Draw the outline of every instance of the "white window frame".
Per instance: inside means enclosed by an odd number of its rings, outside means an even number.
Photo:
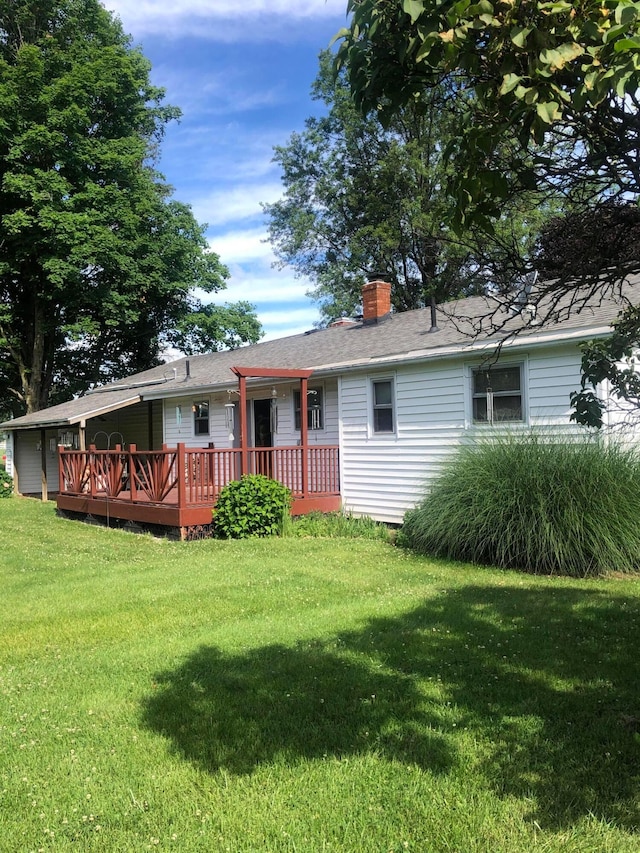
[[[528,392],[529,383],[528,378],[528,359],[524,357],[519,359],[511,359],[507,361],[499,361],[488,369],[520,368],[520,378],[521,420],[485,421],[474,421],[474,400],[476,396],[474,392],[474,374],[485,369],[485,365],[481,363],[474,363],[466,365],[465,374],[466,424],[467,428],[478,429],[494,429],[502,427],[515,428],[529,425]],[[504,392],[506,396],[514,392]]]
[[[192,401],[192,429],[194,438],[201,438],[205,436],[207,437],[211,435],[211,404],[210,399],[207,397]],[[198,432],[196,429],[196,423],[200,421],[204,421],[204,417],[196,418],[197,406],[206,405],[207,407],[207,432]]]
[[[321,396],[320,415],[320,426],[314,427],[309,421],[311,414],[311,408],[314,398],[313,394],[307,394],[307,415],[308,431],[321,432],[325,431],[326,419],[326,394],[324,385],[315,383],[308,386],[308,391],[319,391]],[[295,386],[292,390],[293,425],[296,432],[300,432],[302,411],[296,407],[296,396],[301,394],[300,388]],[[296,424],[296,415],[300,413],[300,422]]]
[[[372,376],[368,376],[368,401],[369,423],[369,437],[378,439],[393,438],[397,436],[398,421],[397,398],[396,387],[397,389],[397,383],[395,374],[384,374],[386,375]],[[375,396],[375,384],[386,382],[391,384],[391,402],[390,406],[392,415],[393,425],[392,430],[379,431],[375,429],[375,414],[376,408],[388,408],[388,406],[381,406],[376,407]]]

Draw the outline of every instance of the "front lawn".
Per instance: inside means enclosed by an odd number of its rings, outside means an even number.
[[[640,578],[587,581],[542,578],[431,561],[378,541],[310,538],[174,543],[57,519],[52,505],[12,498],[0,502],[0,851],[102,851],[218,851],[422,853],[638,853],[640,841]]]

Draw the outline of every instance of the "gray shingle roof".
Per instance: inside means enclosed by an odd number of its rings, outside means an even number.
[[[159,366],[95,390],[77,399],[1,424],[2,429],[30,428],[70,424],[147,399],[185,394],[210,387],[236,387],[236,378],[230,369],[234,366],[295,369],[312,368],[319,373],[344,372],[390,361],[434,358],[471,351],[479,346],[490,347],[513,333],[519,333],[516,342],[549,341],[564,337],[603,334],[621,310],[621,294],[610,294],[586,305],[566,302],[548,323],[538,324],[526,313],[514,315],[505,311],[502,303],[488,297],[473,297],[448,303],[437,308],[438,331],[432,333],[429,308],[388,315],[378,323],[337,326],[264,342],[234,350],[194,356]],[[623,298],[636,303],[640,302],[640,277],[625,289]],[[543,306],[537,316],[544,316]]]

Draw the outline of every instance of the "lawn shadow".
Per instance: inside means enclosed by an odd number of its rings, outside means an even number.
[[[458,725],[488,746],[481,770],[487,782],[499,795],[530,798],[533,805],[530,818],[546,828],[563,828],[590,814],[629,830],[640,831],[640,789],[637,778],[640,761],[640,599],[627,596],[617,596],[595,590],[564,586],[559,581],[557,587],[472,586],[443,592],[423,606],[398,619],[373,619],[365,631],[348,633],[341,639],[351,650],[365,654],[373,647],[391,670],[410,674],[419,681],[436,678],[447,686],[448,697],[459,713]]]
[[[591,813],[630,831],[640,827],[640,803],[637,780],[640,751],[635,732],[640,726],[640,600],[558,582],[557,586],[475,586],[441,592],[401,617],[372,619],[363,630],[346,632],[329,641],[305,643],[293,648],[272,645],[235,655],[208,646],[196,650],[178,669],[157,676],[157,689],[143,707],[144,724],[168,737],[179,754],[211,772],[224,768],[233,773],[251,773],[260,763],[372,752],[438,773],[449,773],[460,763],[461,731],[483,744],[480,772],[497,795],[525,797],[532,803],[530,819],[547,828],[562,828]]]
[[[292,648],[275,644],[237,655],[227,654],[211,646],[200,647],[175,671],[161,673],[156,677],[157,691],[146,702],[143,714],[144,724],[170,738],[177,752],[210,772],[223,768],[236,774],[251,773],[258,765],[278,760],[291,762],[304,758],[340,757],[375,750],[395,759],[417,763],[438,772],[449,768],[452,759],[443,737],[427,730],[429,721],[422,708],[423,698],[410,674],[382,671],[376,660],[356,659],[351,655],[331,649],[328,643],[312,642]]]

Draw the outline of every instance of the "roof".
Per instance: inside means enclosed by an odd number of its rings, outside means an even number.
[[[0,430],[70,425],[142,401],[202,392],[206,389],[235,388],[238,379],[231,369],[236,366],[281,369],[312,369],[315,376],[335,374],[372,367],[493,350],[499,342],[504,347],[544,345],[563,340],[578,340],[607,334],[624,304],[640,302],[640,281],[639,277],[624,287],[624,292],[608,293],[594,301],[567,300],[553,307],[553,317],[542,324],[527,310],[515,314],[505,309],[504,302],[492,297],[471,297],[444,304],[437,309],[437,331],[432,331],[429,308],[391,314],[374,324],[359,323],[332,326],[236,349],[184,358],[151,369],[91,391],[74,400],[0,424]],[[537,316],[546,316],[543,305]]]

